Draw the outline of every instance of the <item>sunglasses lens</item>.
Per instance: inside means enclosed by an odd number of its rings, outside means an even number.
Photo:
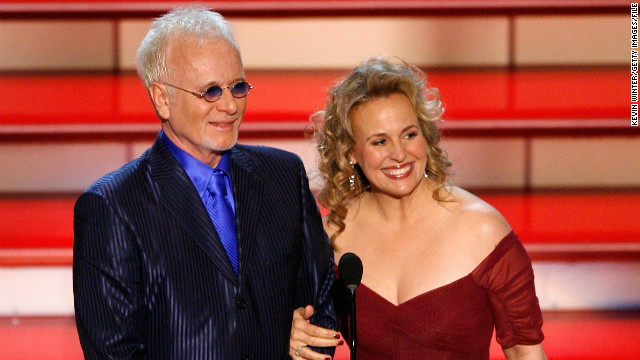
[[[248,83],[244,81],[237,83],[230,88],[232,96],[236,98],[241,98],[246,97],[249,91],[253,87]],[[221,98],[223,90],[220,86],[212,86],[205,91],[204,96],[205,100],[209,102],[214,102]]]
[[[239,98],[245,97],[250,92],[248,91],[252,88],[250,84],[244,81],[241,81],[236,84],[231,88],[231,92],[234,97]]]
[[[209,102],[213,102],[217,100],[221,97],[222,93],[222,88],[218,86],[212,86],[205,91],[204,96],[205,100]]]

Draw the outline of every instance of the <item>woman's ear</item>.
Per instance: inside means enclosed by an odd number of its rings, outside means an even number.
[[[354,154],[353,150],[350,150],[352,151],[348,154],[347,158],[349,161],[351,165],[355,165],[357,162],[355,157]]]
[[[170,115],[169,106],[170,99],[165,85],[157,82],[153,82],[149,84],[149,94],[157,113],[159,117],[165,120],[169,119]]]

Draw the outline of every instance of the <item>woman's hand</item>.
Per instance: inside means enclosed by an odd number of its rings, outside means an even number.
[[[291,331],[289,355],[295,360],[307,359],[312,360],[329,360],[332,358],[328,355],[319,353],[312,350],[307,346],[324,347],[334,347],[343,344],[340,333],[333,330],[327,329],[311,324],[309,320],[315,311],[311,305],[308,305],[304,308],[299,308],[294,310]]]

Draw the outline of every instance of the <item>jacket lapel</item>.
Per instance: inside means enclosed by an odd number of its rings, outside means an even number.
[[[231,166],[231,174],[236,211],[237,231],[239,262],[239,274],[241,282],[246,278],[252,253],[254,250],[262,205],[264,186],[263,182],[255,173],[252,160],[236,146],[230,150]]]
[[[237,285],[237,277],[225,250],[202,202],[187,174],[163,142],[159,134],[151,149],[150,158],[151,175],[158,187],[160,201],[187,230],[199,246],[203,250],[213,263],[228,280]],[[183,241],[188,239],[177,239]]]

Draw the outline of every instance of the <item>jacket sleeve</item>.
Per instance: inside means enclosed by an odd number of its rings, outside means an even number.
[[[300,187],[302,203],[303,239],[302,259],[298,281],[299,296],[301,301],[297,307],[309,305],[313,306],[315,311],[310,323],[329,329],[338,330],[338,325],[331,295],[332,286],[335,279],[334,260],[333,252],[328,238],[322,226],[322,221],[318,207],[309,187],[309,183],[303,166],[300,161]],[[336,348],[316,348],[316,351],[327,354],[333,354]]]
[[[86,192],[76,202],[74,213],[73,289],[76,322],[81,345],[86,359],[143,359],[146,351],[144,342],[146,319],[140,288],[139,256],[131,229],[104,197],[96,193]]]

